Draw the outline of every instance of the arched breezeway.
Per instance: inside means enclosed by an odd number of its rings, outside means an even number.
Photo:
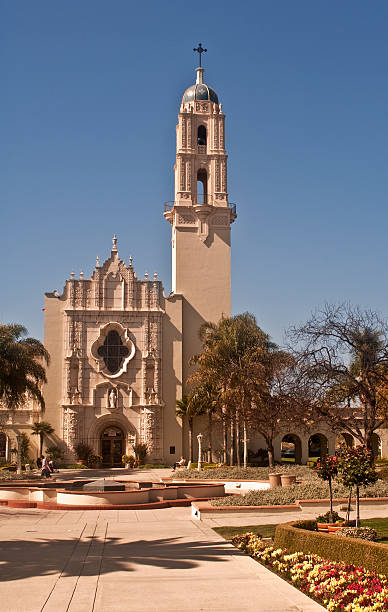
[[[345,447],[350,448],[354,447],[355,442],[353,437],[350,433],[346,432],[342,432],[336,436],[335,445],[335,449],[337,454],[340,450],[340,449]]]
[[[324,434],[320,433],[316,433],[311,435],[308,441],[308,463],[311,464],[315,463],[321,457],[328,453],[328,439]]]
[[[376,460],[382,457],[382,444],[381,439],[379,435],[375,433],[373,433],[371,437],[371,443],[373,456]]]
[[[301,442],[300,438],[295,434],[287,434],[282,438],[281,445],[281,461],[284,463],[295,463],[300,464],[301,462],[302,451]]]

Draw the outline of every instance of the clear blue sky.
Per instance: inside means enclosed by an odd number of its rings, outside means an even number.
[[[119,255],[126,260],[132,253],[137,276],[158,271],[168,294],[171,288],[170,251],[170,225],[162,218],[162,202],[172,199],[176,117],[182,92],[193,82],[197,61],[192,50],[200,41],[207,47],[205,81],[217,90],[227,117],[230,201],[237,202],[239,216],[232,228],[233,312],[252,311],[265,331],[279,342],[290,323],[301,322],[321,303],[347,300],[388,314],[387,252],[388,138],[388,3],[384,1],[264,1],[187,3],[180,1],[69,0],[65,2],[1,0],[0,5],[0,122],[1,322],[24,322],[32,336],[43,338],[43,292],[62,288],[72,269],[90,275],[97,255],[104,260],[109,254],[113,232],[119,235]]]

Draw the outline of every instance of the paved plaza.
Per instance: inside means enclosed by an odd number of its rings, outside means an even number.
[[[192,520],[190,507],[149,510],[52,511],[31,509],[25,510],[4,508],[0,508],[0,530],[1,552],[0,566],[2,609],[12,612],[168,612],[198,611],[263,612],[312,612],[324,609],[262,566],[243,554],[216,534],[211,527],[218,525],[237,525],[273,523],[312,516],[318,510],[286,514],[258,514],[257,519],[250,517],[219,517],[202,521]],[[110,472],[105,475],[155,481],[169,474],[171,470],[155,470],[133,474],[118,470],[118,474]],[[362,508],[363,516],[387,516],[387,506]],[[58,474],[58,480],[87,477],[84,472]],[[104,476],[101,470],[93,476]]]
[[[3,608],[10,612],[95,612],[218,611],[232,611],[311,612],[323,609],[282,580],[223,540],[208,525],[190,519],[190,508],[176,508],[136,511],[59,511],[17,510],[2,508],[0,514],[1,566],[1,592]]]

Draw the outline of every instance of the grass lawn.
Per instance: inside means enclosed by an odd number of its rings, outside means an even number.
[[[361,520],[361,525],[370,527],[376,529],[378,536],[378,542],[388,545],[388,518],[373,518],[369,519]]]
[[[239,527],[228,526],[216,527],[212,529],[224,538],[224,539],[229,540],[234,536],[249,532],[251,532],[257,535],[261,535],[263,537],[274,537],[275,531],[277,524],[268,524],[266,525],[260,525],[238,526]]]
[[[227,540],[229,540],[234,536],[250,532],[261,535],[263,537],[274,537],[275,531],[277,524],[269,524],[265,525],[254,525],[233,527],[231,526],[225,526],[213,528],[213,530]],[[378,533],[378,542],[388,545],[388,518],[374,518],[370,519],[361,520],[361,525],[374,528]]]

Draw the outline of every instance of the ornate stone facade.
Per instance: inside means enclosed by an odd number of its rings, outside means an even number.
[[[171,462],[187,451],[182,434],[182,424],[176,416],[176,400],[182,397],[188,373],[189,358],[198,350],[198,327],[205,320],[218,320],[221,315],[230,314],[230,226],[236,217],[235,210],[228,203],[223,112],[216,93],[203,83],[203,68],[197,70],[197,93],[189,100],[185,91],[178,118],[175,176],[175,201],[166,217],[172,225],[173,291],[166,297],[161,282],[156,275],[137,278],[131,257],[128,264],[119,258],[116,235],[113,240],[110,256],[102,263],[97,259],[92,275],[88,279],[82,271],[77,278],[73,272],[65,283],[63,294],[47,293],[45,307],[45,344],[51,356],[47,385],[45,389],[46,411],[44,417],[55,429],[58,444],[63,446],[68,460],[74,460],[74,449],[78,442],[89,444],[102,458],[105,465],[121,465],[121,454],[133,452],[134,443],[147,444],[149,462]],[[198,186],[201,182],[204,192],[200,203]]]

